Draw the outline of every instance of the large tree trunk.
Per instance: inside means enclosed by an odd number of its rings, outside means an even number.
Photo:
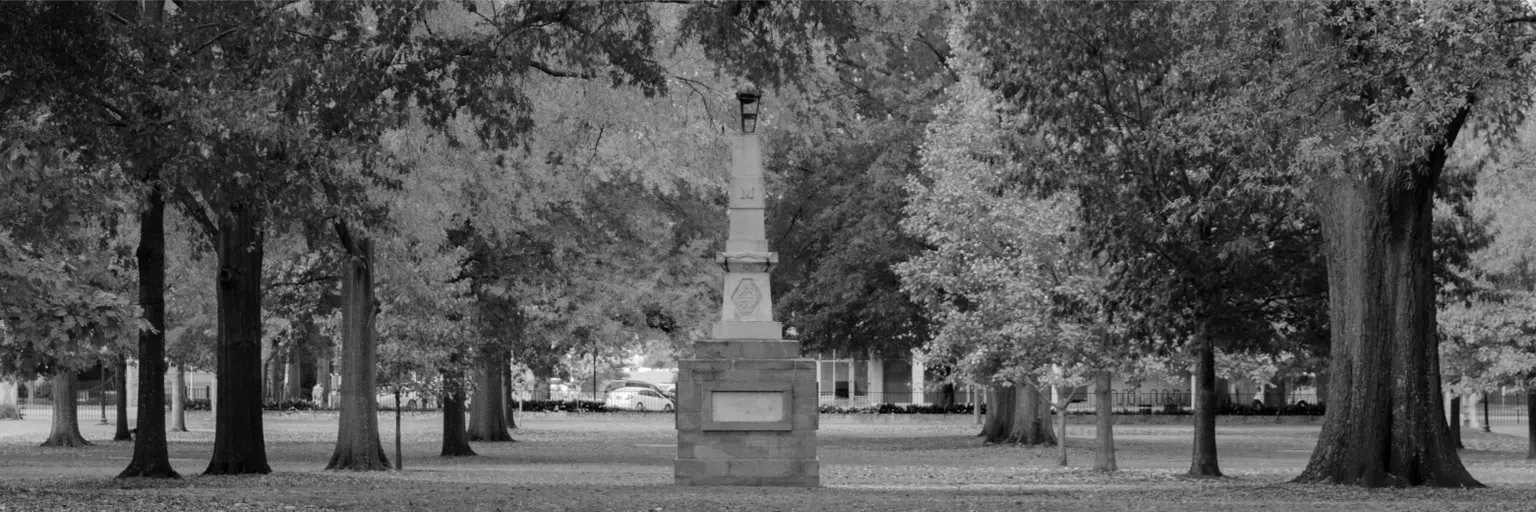
[[[342,278],[342,377],[338,439],[327,469],[372,470],[387,470],[390,466],[380,440],[375,392],[377,360],[375,340],[376,309],[373,280],[374,257],[372,240],[366,237],[353,238],[345,225],[338,224],[337,230],[347,255]]]
[[[183,364],[178,363],[175,368],[173,382],[171,412],[171,423],[170,430],[177,432],[187,432],[185,417],[186,387],[185,369]]]
[[[1095,386],[1096,414],[1096,432],[1097,446],[1094,469],[1099,471],[1108,472],[1117,471],[1113,434],[1114,414],[1112,399],[1112,373],[1108,371],[1101,371],[1096,376]]]
[[[1050,428],[1050,401],[1043,389],[1031,382],[1016,384],[1017,391],[1015,395],[1014,417],[1011,430],[1008,437],[1008,442],[1030,445],[1052,445],[1057,442]]]
[[[1464,109],[1449,126],[1444,143],[1432,151],[1422,165],[1399,172],[1327,179],[1318,190],[1328,269],[1332,342],[1330,376],[1334,379],[1318,444],[1298,482],[1325,482],[1370,486],[1402,486],[1481,487],[1463,466],[1443,417],[1438,360],[1435,292],[1431,262],[1433,190],[1445,160],[1445,149],[1454,139],[1467,113]]]
[[[219,217],[218,246],[219,269],[217,306],[218,310],[217,391],[219,407],[215,415],[215,431],[212,458],[204,474],[264,474],[272,472],[266,457],[262,418],[261,345],[261,275],[264,256],[260,212],[248,204],[234,203]],[[154,412],[163,418],[163,409],[157,408]]]
[[[466,395],[461,386],[452,386],[453,390],[442,397],[443,411],[444,416],[441,452],[441,456],[447,457],[456,456],[472,456],[477,455],[471,447],[466,429],[465,406]]]
[[[1016,388],[1011,386],[1000,386],[994,384],[988,388],[988,402],[984,427],[979,435],[985,443],[1002,443],[1007,441],[1013,427],[1013,423]]]
[[[1217,399],[1213,340],[1209,336],[1206,326],[1202,325],[1196,339],[1197,363],[1193,377],[1196,381],[1194,403],[1194,440],[1192,454],[1192,463],[1188,473],[1192,477],[1222,477],[1218,462],[1216,441],[1215,416]]]
[[[481,368],[477,380],[477,385],[472,406],[468,436],[471,441],[494,442],[503,442],[514,441],[510,435],[505,419],[504,402],[501,392],[501,376],[506,370],[502,363],[505,359],[500,350],[485,350],[479,356]]]
[[[78,400],[76,387],[77,381],[74,372],[66,369],[59,369],[53,379],[53,415],[50,435],[40,446],[47,447],[80,447],[90,445],[80,433],[78,425]]]
[[[1528,437],[1528,446],[1527,459],[1536,459],[1536,390],[1527,390],[1527,416],[1526,414]]]
[[[129,441],[133,439],[133,435],[128,426],[128,416],[127,405],[128,401],[126,396],[128,384],[127,375],[127,363],[126,356],[119,356],[116,365],[114,380],[116,424],[113,441]]]
[[[118,477],[180,478],[169,462],[164,413],[165,333],[165,280],[164,191],[158,183],[158,172],[152,172],[144,180],[150,184],[140,216],[140,240],[136,252],[139,300],[144,320],[150,329],[139,330],[138,351],[138,409],[133,454],[129,464]],[[161,2],[148,2],[151,8],[161,6]]]
[[[1462,407],[1460,395],[1455,395],[1450,401],[1448,424],[1451,439],[1455,448],[1459,449],[1464,448],[1461,432],[1462,428],[1461,411]]]

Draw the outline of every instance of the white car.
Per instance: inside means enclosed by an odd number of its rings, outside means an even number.
[[[640,411],[665,411],[669,412],[674,410],[673,402],[653,389],[634,387],[625,387],[609,392],[604,405],[610,408]]]

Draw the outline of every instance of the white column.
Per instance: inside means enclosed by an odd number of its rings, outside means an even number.
[[[873,352],[867,361],[868,367],[867,376],[869,380],[869,387],[868,387],[871,405],[876,405],[884,403],[892,402],[893,400],[884,396],[883,381],[883,364],[882,360],[874,357]],[[893,397],[899,400],[902,397]]]
[[[921,361],[914,357],[911,364],[912,376],[912,391],[913,395],[912,404],[925,405],[927,404],[925,393],[924,365]]]

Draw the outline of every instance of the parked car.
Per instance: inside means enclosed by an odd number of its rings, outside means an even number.
[[[613,379],[605,382],[602,388],[602,392],[604,396],[617,389],[633,387],[651,389],[661,393],[663,390],[655,384],[645,381],[630,379]]]
[[[676,400],[676,383],[663,383],[657,385],[660,391],[666,396],[671,399]]]
[[[610,408],[640,411],[656,410],[669,412],[674,410],[673,401],[654,389],[637,387],[626,387],[617,389],[608,393],[605,405]]]

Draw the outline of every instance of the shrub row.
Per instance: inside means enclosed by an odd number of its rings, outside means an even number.
[[[586,400],[534,400],[520,401],[514,400],[511,405],[513,409],[530,412],[609,412],[608,408],[601,402]]]
[[[969,414],[973,412],[973,407],[969,404],[933,405],[901,405],[888,403],[875,406],[853,407],[844,407],[832,405],[823,405],[819,409],[822,414]],[[982,405],[982,414],[986,411],[986,405]]]
[[[270,400],[263,403],[263,410],[274,411],[305,411],[316,410],[320,408],[312,401],[299,399],[288,400],[280,401]]]

